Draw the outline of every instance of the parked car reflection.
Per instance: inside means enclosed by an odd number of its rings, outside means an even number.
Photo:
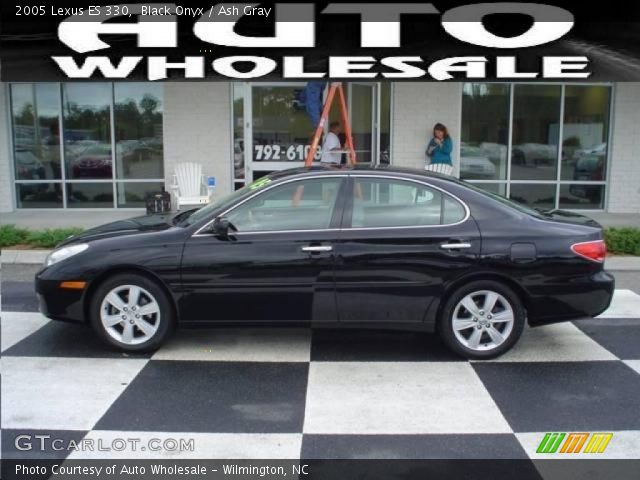
[[[495,166],[485,154],[482,148],[463,145],[461,147],[461,165],[460,170],[462,178],[471,179],[491,179],[496,177],[496,170]]]

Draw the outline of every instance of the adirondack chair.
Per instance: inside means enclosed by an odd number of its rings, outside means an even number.
[[[207,184],[206,178],[202,173],[202,165],[197,163],[189,162],[184,162],[176,165],[173,177],[173,183],[172,188],[176,202],[176,207],[179,211],[182,205],[203,205],[209,203],[210,199]]]

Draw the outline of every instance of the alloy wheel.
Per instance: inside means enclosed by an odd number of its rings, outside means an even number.
[[[160,325],[161,317],[160,308],[156,299],[145,289],[136,285],[122,285],[114,288],[104,297],[100,309],[100,319],[105,331],[115,340],[126,345],[138,345],[146,342],[154,337]]]
[[[462,298],[455,307],[452,317],[452,326],[455,337],[462,345],[471,350],[478,351],[488,351],[497,348],[507,340],[513,330],[514,322],[514,313],[513,308],[506,298],[498,293],[490,290],[480,290],[471,293]]]

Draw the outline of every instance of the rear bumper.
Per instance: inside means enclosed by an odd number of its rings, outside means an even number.
[[[55,280],[45,280],[36,275],[35,286],[38,299],[40,312],[45,316],[51,319],[56,320],[80,323],[86,322],[84,311],[84,296],[85,290],[66,290],[59,287],[61,281]]]
[[[528,322],[533,327],[567,321],[594,317],[604,312],[609,306],[612,300],[615,288],[615,278],[607,272],[601,271],[580,280],[573,279],[570,283],[555,288],[548,295],[542,294],[532,296],[528,306]]]

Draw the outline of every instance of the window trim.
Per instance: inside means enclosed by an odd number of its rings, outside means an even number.
[[[352,180],[355,177],[398,180],[416,183],[440,191],[443,195],[447,195],[457,201],[462,206],[465,211],[465,215],[463,219],[455,223],[438,225],[419,225],[376,227],[343,227],[344,217],[339,228],[297,230],[281,230],[246,232],[234,232],[234,236],[272,234],[308,233],[321,232],[362,231],[391,230],[389,231],[408,229],[439,228],[456,226],[464,223],[470,219],[470,210],[466,203],[457,196],[433,184],[413,178],[409,178],[401,176],[364,174],[350,172],[344,175],[322,175],[311,177],[295,178],[283,181],[259,191],[217,215],[195,231],[190,237],[209,237],[215,235],[211,233],[200,233],[209,227],[217,218],[225,215],[229,212],[258,195],[278,186],[291,182],[303,180],[307,178],[346,178],[347,182],[347,189],[349,184],[353,185]],[[340,202],[340,194],[335,202]],[[346,206],[346,204],[343,208],[343,216]]]

